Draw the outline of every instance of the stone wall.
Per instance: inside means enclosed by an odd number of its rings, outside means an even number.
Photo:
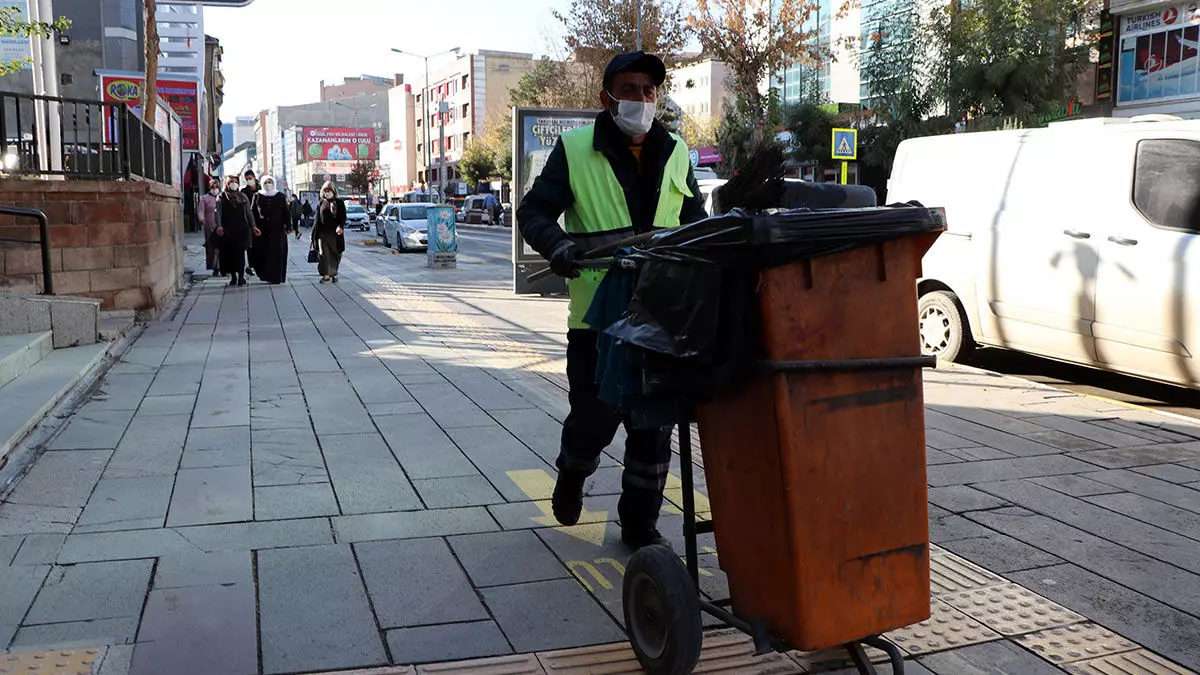
[[[88,181],[0,180],[0,204],[39,209],[46,213],[50,224],[51,257],[55,294],[92,297],[101,300],[103,309],[134,310],[158,310],[178,291],[183,272],[183,217],[180,190],[160,184],[140,181]],[[42,287],[41,251],[36,245],[24,246],[0,241],[0,276],[31,281]],[[0,214],[0,238],[38,239],[37,222]]]

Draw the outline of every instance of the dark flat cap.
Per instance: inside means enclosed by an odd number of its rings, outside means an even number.
[[[625,72],[645,73],[651,76],[656,86],[661,86],[666,79],[666,68],[662,60],[657,56],[640,51],[634,51],[619,54],[614,57],[606,67],[603,79],[603,86],[606,90],[610,88],[613,79],[618,73]]]

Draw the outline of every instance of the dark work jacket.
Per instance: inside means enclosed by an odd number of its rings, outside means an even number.
[[[643,143],[640,173],[638,164],[629,148],[631,139],[619,129],[607,111],[599,114],[595,123],[594,148],[605,155],[624,193],[634,231],[639,234],[651,230],[657,208],[665,166],[678,142],[657,119]],[[571,240],[558,223],[559,217],[576,201],[571,189],[568,161],[560,138],[555,145],[543,170],[518,206],[517,218],[522,236],[542,257],[549,258]],[[694,197],[685,199],[680,215],[680,224],[687,224],[707,218],[704,201],[690,166],[686,182]]]
[[[335,197],[331,200],[321,200],[317,210],[317,218],[313,230],[313,236],[319,239],[336,236],[339,252],[346,250],[344,235],[335,234],[338,227],[345,229],[346,221],[346,209],[344,201],[340,197]]]

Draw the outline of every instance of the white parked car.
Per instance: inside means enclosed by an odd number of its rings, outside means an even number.
[[[430,203],[402,203],[387,205],[382,213],[383,227],[383,245],[403,251],[426,249],[428,244],[427,225],[427,208],[438,205]]]
[[[1044,129],[948,135],[908,140],[900,145],[889,184],[888,203],[917,200],[928,207],[945,207],[948,229],[924,257],[924,277],[918,282],[920,330],[923,351],[950,360],[960,359],[978,345],[1007,348],[1054,359],[1195,388],[1200,386],[1200,282],[1192,274],[1200,265],[1200,122],[1158,117],[1126,119],[1096,119],[1058,123]]]
[[[369,229],[370,218],[368,213],[363,206],[356,204],[346,204],[347,218],[347,227],[365,231]]]

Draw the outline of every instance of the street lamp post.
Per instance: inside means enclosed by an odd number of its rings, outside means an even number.
[[[641,0],[636,0],[636,50],[641,51],[642,49],[642,4]]]
[[[422,124],[423,134],[423,143],[425,150],[425,166],[426,170],[425,183],[428,189],[429,183],[429,172],[432,159],[430,146],[431,138],[429,107],[429,59],[446,54],[459,52],[461,47],[455,47],[448,50],[429,55],[421,55],[395,48],[391,48],[393,52],[423,59],[425,67],[425,76],[422,95],[423,109],[423,120]],[[444,180],[444,160],[443,165],[439,172],[440,180]]]

